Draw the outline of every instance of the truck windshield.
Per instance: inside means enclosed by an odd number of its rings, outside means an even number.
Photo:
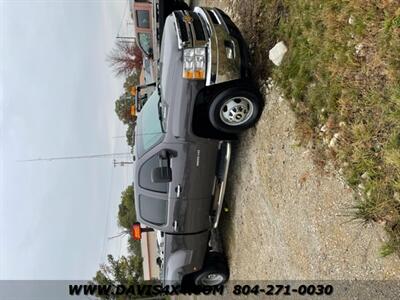
[[[136,134],[135,138],[136,138],[135,144],[137,148],[138,157],[142,157],[144,153],[145,153],[161,142],[162,138],[164,134],[162,128],[159,111],[159,107],[160,95],[158,94],[158,90],[155,90],[149,98],[138,115],[137,122]]]

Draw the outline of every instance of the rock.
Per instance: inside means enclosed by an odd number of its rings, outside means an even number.
[[[279,66],[281,63],[285,54],[287,51],[288,50],[285,44],[281,41],[280,40],[269,52],[269,59],[277,66]]]
[[[361,178],[365,180],[369,178],[368,172],[366,172],[362,174],[361,177]]]
[[[330,148],[334,148],[336,146],[337,142],[337,138],[333,137],[330,141],[328,147]]]
[[[395,192],[394,195],[394,199],[398,202],[400,202],[400,194],[397,192]]]
[[[358,56],[364,56],[364,50],[363,52],[364,45],[361,43],[360,43],[356,45],[355,48],[355,54]]]

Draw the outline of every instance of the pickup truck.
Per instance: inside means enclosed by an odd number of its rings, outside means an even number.
[[[227,15],[219,9],[195,7],[193,11],[183,10],[175,11],[166,19],[161,44],[159,81],[153,94],[149,97],[139,113],[135,130],[134,165],[134,183],[135,205],[139,232],[142,224],[163,233],[161,272],[161,279],[164,284],[211,286],[223,284],[229,277],[229,269],[222,247],[218,231],[218,225],[222,208],[231,154],[231,141],[239,133],[253,126],[260,116],[263,104],[262,99],[251,77],[248,48],[239,30]]]

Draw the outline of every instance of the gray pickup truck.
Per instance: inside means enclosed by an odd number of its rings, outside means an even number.
[[[164,284],[220,285],[227,281],[229,276],[228,264],[222,250],[217,228],[222,207],[231,153],[230,141],[239,133],[255,124],[262,110],[262,100],[251,79],[250,72],[248,48],[238,29],[227,15],[219,9],[195,7],[193,11],[175,11],[166,19],[161,46],[159,66],[159,79],[154,93],[150,96],[138,115],[135,137],[134,187],[137,218],[140,223],[163,233],[161,277]]]

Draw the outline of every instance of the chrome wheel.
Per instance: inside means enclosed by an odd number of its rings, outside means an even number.
[[[211,286],[218,285],[223,283],[225,279],[223,275],[216,273],[211,273],[206,276],[202,277],[200,281],[202,285]]]
[[[233,97],[225,101],[221,107],[220,112],[220,117],[221,121],[227,125],[232,126],[237,126],[241,125],[245,123],[250,119],[253,114],[254,108],[253,104],[248,98],[244,97]]]

